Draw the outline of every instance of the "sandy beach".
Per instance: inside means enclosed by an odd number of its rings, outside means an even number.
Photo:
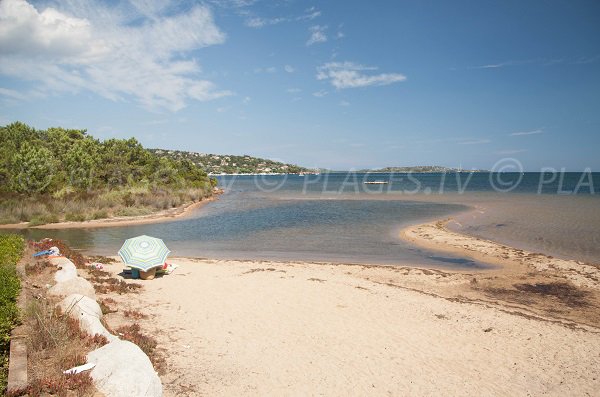
[[[491,270],[454,272],[414,267],[347,265],[324,263],[219,260],[171,258],[180,267],[172,274],[150,281],[132,281],[145,287],[138,295],[115,295],[120,311],[133,308],[150,316],[139,321],[145,331],[157,336],[167,361],[167,371],[162,379],[166,395],[440,395],[595,395],[600,387],[600,328],[598,290],[599,270],[597,266],[555,259],[452,233],[446,230],[441,222],[404,229],[403,236],[416,243],[457,250],[499,265]],[[123,269],[122,263],[107,265],[108,270],[118,275]],[[123,321],[118,312],[105,317],[108,323]]]

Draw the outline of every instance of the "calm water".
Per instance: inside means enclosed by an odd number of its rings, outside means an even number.
[[[398,239],[398,232],[403,226],[451,216],[459,221],[452,226],[464,232],[527,248],[590,261],[600,261],[600,199],[594,189],[600,186],[600,173],[559,175],[545,174],[473,174],[330,174],[299,176],[222,176],[218,180],[227,193],[184,220],[159,224],[109,228],[26,232],[33,238],[48,236],[65,239],[75,246],[94,253],[114,255],[125,239],[143,233],[163,238],[175,255],[220,258],[239,258],[292,260],[296,259],[361,263],[408,264],[455,267],[480,267],[485,265],[459,258],[442,256],[417,249]],[[382,185],[364,185],[363,181],[387,181]]]

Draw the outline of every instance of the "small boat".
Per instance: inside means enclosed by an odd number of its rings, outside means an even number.
[[[387,184],[390,182],[384,181],[365,181],[364,184]]]

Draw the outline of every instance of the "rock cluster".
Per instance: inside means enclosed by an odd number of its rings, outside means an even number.
[[[54,277],[57,284],[49,288],[48,294],[65,297],[59,304],[62,310],[70,316],[78,320],[82,329],[92,336],[97,334],[108,338],[108,344],[88,354],[87,359],[88,363],[94,363],[95,367],[91,371],[91,376],[97,389],[107,396],[122,397],[136,396],[155,397],[162,396],[162,384],[147,355],[136,345],[128,341],[122,340],[108,331],[101,322],[102,312],[100,307],[96,300],[95,290],[90,282],[83,278],[78,276],[76,267],[67,257],[50,258],[51,263],[59,268]]]

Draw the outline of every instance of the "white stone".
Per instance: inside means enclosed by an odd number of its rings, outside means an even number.
[[[88,363],[95,363],[96,365],[90,374],[97,389],[107,396],[116,397],[128,397],[132,396],[147,397],[157,397],[162,396],[162,384],[149,359],[143,351],[136,345],[130,342],[117,339],[104,346],[88,354],[87,359]]]
[[[56,282],[62,282],[67,281],[73,279],[77,277],[77,269],[73,263],[69,260],[56,266],[60,269],[55,273],[54,278]]]
[[[90,282],[85,279],[81,277],[77,277],[58,283],[49,289],[48,292],[50,295],[59,296],[68,296],[72,294],[79,294],[84,295],[91,298],[95,300],[96,296],[95,291],[93,286]]]
[[[71,317],[79,320],[79,323],[82,330],[93,336],[97,334],[105,336],[109,340],[117,339],[118,338],[108,332],[100,320],[102,317],[102,311],[99,305],[95,300],[81,294],[71,294],[60,302],[59,305],[64,312]]]

